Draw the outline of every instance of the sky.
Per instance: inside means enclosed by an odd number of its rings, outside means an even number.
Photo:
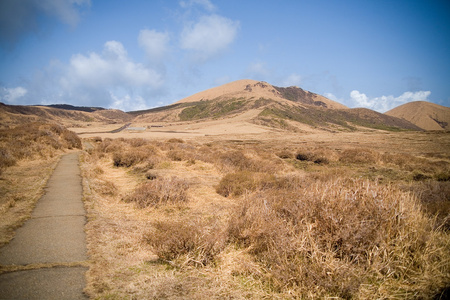
[[[132,111],[168,105],[198,92],[236,80],[249,79],[264,81],[276,86],[297,86],[339,102],[350,107],[364,107],[383,112],[408,102],[423,100],[450,107],[450,2],[437,0],[262,0],[254,1],[212,0],[0,0],[0,102],[15,105],[44,104],[65,104],[111,108]]]

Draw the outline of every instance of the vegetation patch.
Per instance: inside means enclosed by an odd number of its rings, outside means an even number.
[[[143,208],[151,206],[156,206],[168,203],[174,204],[183,203],[188,201],[187,192],[189,186],[186,182],[175,177],[165,179],[163,178],[157,178],[138,186],[134,192],[123,199],[126,202],[131,202],[136,204],[139,208]]]
[[[206,101],[202,101],[194,103],[190,106],[182,110],[179,116],[180,120],[185,121],[202,119],[207,118],[217,118],[222,117],[231,113],[237,112],[241,110],[246,105],[248,101],[243,98],[238,99],[234,98],[229,100],[223,100],[217,99]]]

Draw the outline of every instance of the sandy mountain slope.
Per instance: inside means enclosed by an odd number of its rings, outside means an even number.
[[[229,83],[200,92],[176,102],[179,103],[183,103],[203,101],[217,99],[229,99],[233,98],[256,99],[262,98],[269,99],[288,104],[294,102],[325,107],[335,109],[343,109],[347,107],[339,103],[313,93],[305,91],[297,87],[281,88],[277,87],[265,82],[247,79],[243,79]],[[302,101],[302,99],[307,99],[307,101]]]
[[[428,102],[422,101],[417,101],[404,104],[393,109],[385,113],[387,115],[392,116],[406,120],[412,123],[425,130],[450,130],[450,108],[436,104]]]

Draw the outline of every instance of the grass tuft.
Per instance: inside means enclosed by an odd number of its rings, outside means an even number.
[[[172,176],[170,179],[157,178],[138,186],[133,193],[125,197],[123,201],[136,203],[139,208],[143,208],[151,206],[156,206],[167,203],[177,204],[178,203],[183,203],[188,201],[187,192],[189,185],[185,181]]]

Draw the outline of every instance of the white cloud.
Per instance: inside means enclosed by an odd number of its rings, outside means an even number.
[[[130,111],[143,110],[148,108],[148,107],[143,97],[139,96],[133,97],[128,94],[125,95],[121,97],[117,96],[112,92],[110,92],[110,96],[112,100],[110,107],[124,111]]]
[[[194,6],[194,5],[198,5],[211,12],[216,10],[216,7],[208,0],[191,0],[189,1],[181,1],[179,2],[180,6],[184,8],[188,8]]]
[[[299,75],[295,73],[294,73],[290,75],[284,80],[283,79],[282,86],[288,87],[291,86],[300,86],[302,82],[302,77]]]
[[[139,45],[144,49],[146,53],[149,60],[153,62],[156,62],[160,60],[165,56],[168,51],[168,44],[170,39],[168,33],[157,32],[156,30],[151,30],[145,29],[140,31],[138,38]]]
[[[132,86],[130,87],[148,86],[156,88],[162,85],[162,77],[155,71],[150,69],[139,63],[135,63],[129,59],[126,50],[120,42],[114,41],[109,41],[105,43],[102,55],[96,53],[92,53],[87,56],[80,54],[75,55],[71,58],[67,76],[63,79],[64,85],[73,86],[79,85],[104,88],[118,86]]]
[[[17,100],[23,97],[27,94],[28,90],[20,86],[18,87],[12,88],[8,88],[2,87],[0,90],[0,97],[1,101],[3,101],[8,104],[17,104]]]
[[[198,22],[194,24],[186,25],[181,34],[180,45],[182,49],[193,51],[195,54],[195,59],[200,62],[203,62],[213,57],[228,47],[235,40],[240,23],[218,15],[209,15],[207,16],[202,16]]]
[[[124,98],[127,93],[138,95],[148,94],[161,88],[164,82],[161,74],[150,68],[146,67],[142,64],[133,62],[128,56],[127,51],[120,42],[114,41],[109,41],[105,43],[102,55],[94,52],[86,56],[82,54],[77,54],[72,57],[69,64],[65,69],[59,80],[60,87],[65,101],[69,100],[78,103],[83,100],[85,105],[90,105],[89,103],[96,101],[102,105],[109,106],[119,103],[122,108],[136,100],[138,96],[132,97],[128,100]],[[117,93],[112,93],[118,90],[128,92],[126,93],[122,92],[124,95],[118,98]]]
[[[356,90],[354,90],[350,93],[350,97],[355,106],[369,108],[381,112],[385,112],[393,108],[406,103],[414,101],[427,101],[427,99],[431,93],[430,91],[422,91],[412,92],[408,91],[397,97],[391,95],[387,96],[382,96],[373,98],[369,98],[367,95]]]

